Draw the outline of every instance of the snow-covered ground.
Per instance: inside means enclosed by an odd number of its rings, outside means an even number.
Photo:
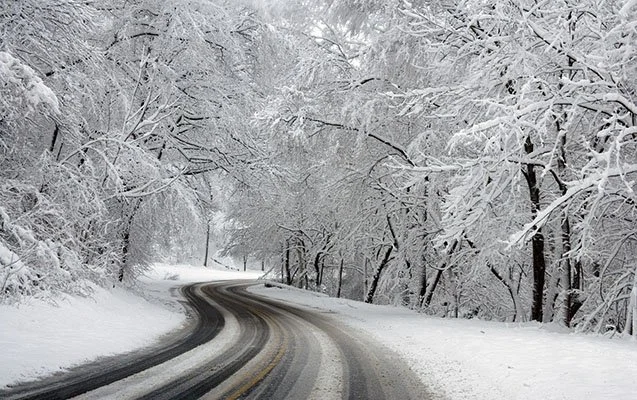
[[[329,312],[344,323],[369,334],[403,356],[413,369],[433,391],[453,399],[593,399],[637,400],[637,341],[571,333],[536,324],[505,324],[472,320],[447,320],[429,317],[401,308],[370,305],[290,288],[267,288],[262,285],[251,288],[253,292],[310,308]],[[183,325],[185,321],[183,310],[177,302],[178,296],[171,288],[190,282],[258,277],[261,273],[257,271],[245,273],[216,268],[212,269],[184,266],[156,265],[140,283],[144,297],[121,289],[111,290],[97,289],[93,299],[68,296],[58,300],[58,306],[34,301],[19,307],[0,306],[0,387],[19,380],[36,378],[100,356],[125,352],[150,344],[162,335]]]
[[[181,298],[171,288],[191,282],[232,279],[257,279],[262,273],[251,271],[245,273],[217,267],[208,269],[181,265],[174,266],[158,264],[140,281],[138,293],[144,293],[143,297],[131,291],[122,289],[107,290],[95,287],[93,298],[66,296],[56,299],[56,304],[32,300],[17,307],[0,305],[0,388],[17,381],[32,380],[99,357],[127,352],[153,344],[159,337],[182,326],[186,321],[184,310],[177,301]]]
[[[255,293],[282,300],[288,304],[296,304],[328,312],[348,325],[366,332],[401,355],[434,393],[440,393],[451,399],[538,399],[637,400],[637,341],[629,339],[613,339],[592,335],[576,334],[538,324],[507,324],[474,320],[452,320],[429,317],[409,310],[394,307],[370,305],[364,303],[327,297],[321,294],[302,291],[297,289],[276,287],[267,288],[261,285],[249,289]]]

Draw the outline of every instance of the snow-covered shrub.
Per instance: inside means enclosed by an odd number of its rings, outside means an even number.
[[[90,163],[86,161],[81,170],[51,160],[49,154],[44,154],[29,170],[30,179],[4,179],[0,184],[0,262],[3,268],[0,272],[0,280],[3,284],[1,295],[4,301],[13,301],[23,296],[47,296],[53,292],[87,293],[89,281],[102,285],[111,285],[116,278],[121,260],[115,233],[117,221],[109,222],[108,213],[98,186],[99,182],[94,179]]]
[[[0,187],[0,263],[3,267],[0,272],[0,279],[3,283],[1,296],[4,301],[11,301],[22,296],[48,296],[51,292],[60,291],[82,293],[86,291],[86,280],[89,276],[82,267],[83,263],[78,239],[74,236],[64,209],[38,190],[35,186],[7,179]]]
[[[65,230],[73,237],[74,249],[81,256],[82,268],[86,278],[96,283],[104,285],[111,282],[115,276],[117,267],[121,260],[121,256],[118,252],[116,236],[113,232],[116,228],[118,221],[109,217],[109,211],[104,201],[96,171],[88,158],[83,165],[81,170],[49,160],[44,156],[38,169],[42,172],[39,178],[39,184],[43,191],[48,197],[62,208],[67,222]]]

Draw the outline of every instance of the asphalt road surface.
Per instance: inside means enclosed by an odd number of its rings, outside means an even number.
[[[227,281],[192,285],[181,289],[195,317],[190,326],[163,339],[160,346],[122,356],[105,358],[44,380],[14,387],[7,391],[0,391],[0,398],[13,399],[160,399],[366,399],[434,399],[412,371],[407,368],[396,355],[363,334],[340,324],[327,313],[295,307],[250,293],[245,289],[258,282]]]

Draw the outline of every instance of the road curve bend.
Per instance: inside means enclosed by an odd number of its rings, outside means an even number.
[[[0,397],[11,399],[59,399],[76,397],[80,399],[112,398],[125,399],[335,399],[436,399],[395,354],[353,329],[345,327],[328,314],[293,306],[248,292],[246,288],[263,282],[225,281],[187,286],[181,290],[198,317],[197,323],[172,337],[163,347],[121,357],[114,357],[76,369],[68,374],[1,392]]]

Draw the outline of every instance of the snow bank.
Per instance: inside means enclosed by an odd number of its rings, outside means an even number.
[[[409,310],[332,298],[319,294],[296,289],[259,286],[249,289],[255,293],[320,310],[334,313],[334,317],[351,326],[365,332],[400,354],[433,392],[443,394],[452,399],[545,399],[596,399],[637,400],[637,342],[629,339],[609,339],[599,336],[570,333],[538,324],[507,324],[474,320],[449,320],[429,317]]]
[[[52,373],[64,368],[102,356],[125,352],[149,345],[156,337],[180,326],[185,320],[185,316],[147,301],[142,298],[122,289],[109,291],[97,287],[93,298],[66,296],[58,300],[57,306],[42,301],[32,301],[18,307],[0,306],[0,346],[3,350],[0,354],[0,387],[18,380],[29,380]]]
[[[95,286],[93,298],[66,296],[59,298],[56,305],[36,300],[18,306],[0,305],[0,384],[0,388],[18,381],[33,380],[99,357],[127,352],[153,344],[159,337],[182,326],[186,320],[183,308],[175,301],[180,299],[172,288],[193,282],[231,279],[253,279],[261,276],[260,272],[240,272],[231,270],[205,269],[199,267],[166,265],[158,264],[140,281],[140,290],[144,297],[123,289],[106,290]]]

